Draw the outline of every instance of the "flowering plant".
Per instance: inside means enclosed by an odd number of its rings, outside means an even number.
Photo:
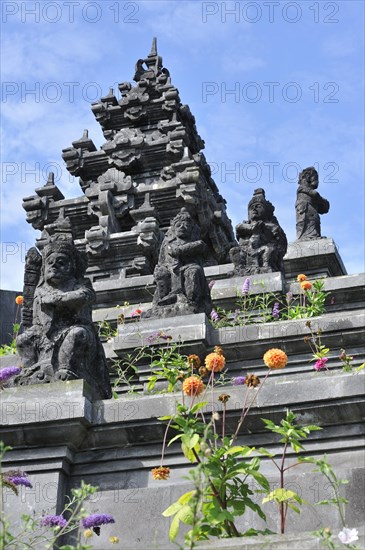
[[[205,358],[205,364],[209,374],[209,378],[205,386],[196,374],[184,380],[183,387],[182,403],[177,403],[177,414],[166,416],[160,419],[168,422],[165,433],[160,467],[153,470],[152,474],[155,480],[166,480],[170,474],[170,469],[163,466],[166,447],[179,440],[185,458],[195,466],[188,474],[196,488],[183,495],[163,512],[164,517],[172,517],[169,533],[172,542],[177,537],[181,522],[191,526],[185,540],[191,549],[197,540],[207,539],[211,536],[220,537],[240,536],[235,520],[250,508],[265,520],[265,514],[255,500],[255,494],[248,484],[254,480],[266,494],[270,489],[269,482],[260,471],[260,458],[251,456],[255,449],[250,447],[238,445],[236,441],[248,412],[255,402],[272,369],[270,361],[267,360],[269,369],[262,383],[254,373],[232,379],[233,386],[242,387],[242,410],[235,429],[228,429],[227,404],[230,399],[229,393],[218,393],[216,376],[225,369],[225,357],[222,349],[217,347]],[[277,353],[284,366],[288,359],[283,350],[270,350]],[[251,529],[243,535],[270,533],[268,529],[261,531]],[[177,434],[168,441],[168,434],[172,428]],[[216,410],[217,400],[221,405],[221,413],[211,411]]]
[[[21,306],[22,306],[24,301],[23,296],[20,295],[16,297],[15,302],[17,306],[16,308],[15,319],[13,325],[12,340],[9,345],[6,344],[0,347],[0,356],[16,354],[17,351],[16,346],[16,339],[19,333],[22,324],[18,322],[18,318]]]
[[[324,291],[324,280],[317,280],[312,283],[308,281],[306,275],[300,274],[297,279],[300,284],[300,289],[299,294],[295,295],[290,291],[284,296],[271,292],[253,293],[252,288],[256,283],[247,278],[244,283],[241,290],[237,291],[237,296],[234,310],[228,310],[215,306],[210,315],[210,320],[215,329],[230,326],[239,326],[256,323],[263,323],[289,319],[298,319],[312,317],[320,315],[325,312],[325,304],[327,297],[331,293]]]
[[[84,506],[85,501],[97,491],[97,487],[81,482],[81,488],[71,489],[71,496],[60,514],[46,514],[38,518],[33,515],[22,514],[21,524],[17,529],[17,534],[12,533],[11,526],[4,513],[3,506],[3,492],[7,487],[16,495],[18,495],[18,487],[22,485],[31,488],[32,484],[26,473],[19,471],[11,471],[3,472],[1,467],[3,458],[6,452],[10,451],[11,447],[6,446],[0,440],[0,546],[1,550],[20,548],[52,548],[56,547],[60,550],[90,550],[92,546],[83,544],[80,540],[81,533],[80,528],[90,528],[97,533],[100,526],[109,523],[114,523],[114,518],[107,514],[97,514],[87,515]],[[73,544],[59,545],[64,535],[68,535]],[[109,539],[112,543],[118,542],[118,537],[113,536]],[[90,537],[84,533],[86,538]]]

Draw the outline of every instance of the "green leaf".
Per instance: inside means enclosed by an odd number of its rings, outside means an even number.
[[[182,505],[177,512],[171,523],[169,531],[169,537],[171,541],[174,541],[179,531],[180,522],[190,525],[193,523],[193,513],[191,509],[188,505]]]
[[[175,436],[174,436],[169,442],[167,446],[169,446],[178,439],[183,437],[183,434],[179,434]]]
[[[201,409],[207,405],[207,402],[201,402],[194,404],[192,408],[191,409],[191,413],[194,414],[198,412]]]
[[[180,521],[180,520],[176,514],[171,523],[169,531],[169,539],[172,541],[174,541],[177,536],[179,531]]]
[[[184,505],[181,509],[177,514],[180,520],[186,524],[191,525],[193,522],[193,512],[189,505]]]
[[[271,453],[264,448],[262,448],[262,447],[258,449],[258,452],[264,456],[270,457],[271,458],[275,456],[275,454]]]
[[[277,502],[286,502],[290,500],[291,499],[293,499],[299,503],[303,503],[304,501],[295,492],[288,490],[280,488],[279,488],[272,491],[270,492],[268,496],[263,499],[262,501],[263,505],[265,503],[273,500]]]
[[[192,463],[196,462],[196,459],[193,450],[183,443],[181,445],[184,456]],[[196,448],[196,452],[198,452]]]
[[[191,499],[192,497],[196,495],[197,491],[196,490],[192,490],[182,495],[177,501],[183,505],[187,504]]]
[[[288,506],[296,512],[296,513],[300,514],[300,509],[293,504],[289,502],[288,501]]]
[[[162,514],[164,517],[168,517],[175,514],[181,509],[183,505],[178,501],[168,507]]]
[[[254,478],[264,489],[268,491],[270,488],[270,484],[268,480],[260,473],[254,470],[248,470],[248,474],[249,472]]]
[[[247,456],[253,452],[254,448],[252,448],[245,446],[235,446],[233,447],[232,447],[224,454],[228,455],[237,454],[243,456]]]
[[[199,435],[195,433],[191,436],[187,435],[188,434],[183,434],[181,438],[184,445],[190,449],[192,449],[196,446],[199,441]]]
[[[253,528],[251,528],[244,533],[243,532],[243,536],[249,536],[266,535],[277,534],[269,529],[261,530],[257,530]]]

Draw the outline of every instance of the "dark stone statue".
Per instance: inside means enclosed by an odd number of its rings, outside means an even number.
[[[141,317],[168,317],[178,315],[184,315],[192,313],[205,313],[209,315],[212,309],[210,294],[203,268],[203,262],[207,247],[200,237],[200,230],[186,209],[182,208],[172,221],[169,229],[162,243],[157,264],[154,273],[156,288],[151,309]]]
[[[283,258],[287,250],[287,241],[286,236],[273,213],[275,209],[271,202],[265,198],[265,191],[261,188],[255,190],[253,196],[248,205],[248,220],[241,223],[236,226],[236,235],[240,246],[230,249],[230,256],[235,267],[234,272],[238,275],[246,275],[280,271],[283,271]]]
[[[91,305],[95,300],[95,293],[89,280],[84,277],[87,265],[86,256],[77,250],[69,236],[57,235],[44,247],[42,254],[42,263],[39,280],[34,291],[32,307],[32,324],[17,339],[17,349],[24,368],[14,383],[21,385],[44,383],[61,380],[84,379],[94,388],[98,396],[105,399],[111,397],[111,390],[105,355],[92,321]],[[36,249],[34,248],[28,260],[26,268],[31,269],[32,258],[39,263],[40,255],[36,258]]]
[[[305,169],[300,173],[299,177],[297,193],[297,198],[295,206],[296,212],[296,228],[297,240],[308,240],[321,238],[320,218],[320,214],[328,213],[330,205],[328,201],[321,196],[316,190],[319,184],[318,173],[314,167],[310,167]]]

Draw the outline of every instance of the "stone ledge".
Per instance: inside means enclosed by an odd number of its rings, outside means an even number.
[[[321,542],[320,538],[313,536],[311,533],[305,532],[303,533],[280,535],[272,535],[252,537],[241,537],[243,538],[217,540],[201,543],[196,546],[197,550],[249,550],[255,548],[265,550],[323,550],[324,546]],[[360,545],[362,549],[365,543],[364,528],[358,529],[359,533],[359,540],[355,543]]]
[[[68,391],[65,397],[60,396],[60,382],[41,386],[33,386],[32,398],[30,403],[27,387],[9,389],[4,392],[0,410],[2,425],[0,431],[5,442],[14,446],[35,445],[57,445],[68,444],[74,449],[85,449],[96,446],[103,448],[161,441],[165,427],[157,418],[175,413],[176,404],[181,398],[180,394],[160,394],[135,398],[90,402],[85,396],[88,390],[85,381],[71,381],[72,391]],[[363,417],[363,401],[365,373],[332,376],[330,385],[325,375],[311,373],[294,380],[284,376],[269,380],[257,394],[256,401],[247,418],[247,428],[252,433],[263,431],[261,417],[265,415],[275,419],[280,419],[288,406],[297,412],[301,423],[316,423],[326,426],[361,422]],[[231,396],[227,406],[227,427],[236,426],[243,402],[242,387],[225,386],[223,391]],[[214,410],[221,410],[222,404],[217,400],[223,388],[217,388],[214,392]],[[211,412],[211,403],[203,410]]]

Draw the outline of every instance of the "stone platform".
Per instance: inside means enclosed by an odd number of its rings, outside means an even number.
[[[6,456],[4,469],[20,468],[28,473],[34,489],[22,488],[18,499],[8,491],[4,497],[7,510],[16,523],[20,512],[60,512],[66,495],[83,481],[99,486],[98,493],[86,504],[89,511],[114,514],[117,524],[103,528],[100,537],[93,537],[94,549],[108,550],[113,547],[108,541],[109,535],[119,535],[123,550],[164,550],[176,548],[167,537],[170,520],[160,513],[191,487],[185,478],[191,466],[182,455],[178,443],[167,448],[165,464],[171,468],[171,477],[165,481],[152,480],[151,469],[159,465],[165,425],[157,418],[174,413],[180,392],[148,394],[146,387],[150,369],[146,363],[137,367],[135,394],[127,395],[127,387],[118,388],[119,398],[115,400],[97,401],[89,385],[82,381],[61,382],[38,386],[6,388],[0,395],[0,439],[14,448]],[[278,438],[263,428],[262,418],[270,418],[279,423],[288,407],[297,414],[299,423],[320,425],[323,429],[313,433],[304,445],[308,456],[322,456],[325,452],[338,477],[350,480],[343,488],[343,495],[349,499],[346,520],[349,526],[359,528],[364,518],[364,412],[365,372],[343,374],[339,357],[341,348],[353,356],[356,367],[364,361],[364,276],[339,274],[325,277],[325,289],[331,292],[325,314],[311,319],[313,330],[322,330],[322,340],[330,349],[327,372],[316,373],[311,362],[311,352],[304,338],[310,334],[305,320],[281,321],[215,329],[204,314],[156,320],[137,320],[130,315],[137,308],[148,309],[151,298],[152,276],[137,277],[95,282],[98,302],[92,314],[95,322],[107,319],[114,327],[121,309],[115,307],[128,299],[132,305],[123,307],[126,323],[118,327],[118,336],[103,344],[113,373],[113,360],[120,360],[145,342],[151,333],[161,330],[170,335],[173,342],[182,342],[182,353],[198,353],[202,358],[216,345],[222,345],[227,361],[227,386],[215,389],[214,410],[222,409],[217,396],[223,391],[231,396],[228,404],[228,429],[236,426],[243,400],[244,389],[230,385],[231,377],[253,372],[262,378],[268,372],[262,361],[263,352],[276,346],[287,353],[289,361],[285,369],[271,374],[246,420],[238,443],[279,452]],[[341,526],[337,514],[328,506],[314,506],[317,501],[330,497],[329,487],[310,465],[302,465],[289,472],[288,487],[313,504],[304,507],[300,516],[289,511],[287,536],[200,543],[201,550],[213,549],[260,548],[311,550],[319,547],[319,542],[308,533],[328,525],[337,533]],[[207,278],[216,280],[212,292],[213,304],[231,308],[245,278],[232,278],[231,264],[205,267]],[[299,286],[287,272],[285,278],[275,273],[251,277],[252,292],[270,291],[274,293],[298,292]],[[271,462],[263,456],[261,469],[275,488],[278,482],[277,472]],[[250,512],[240,519],[239,528],[264,528],[263,522]],[[265,504],[269,529],[278,532],[278,514],[273,505]],[[319,276],[323,271],[314,259],[302,272]],[[17,364],[17,356],[0,357],[0,367]],[[291,453],[288,460],[294,462],[295,458]]]

